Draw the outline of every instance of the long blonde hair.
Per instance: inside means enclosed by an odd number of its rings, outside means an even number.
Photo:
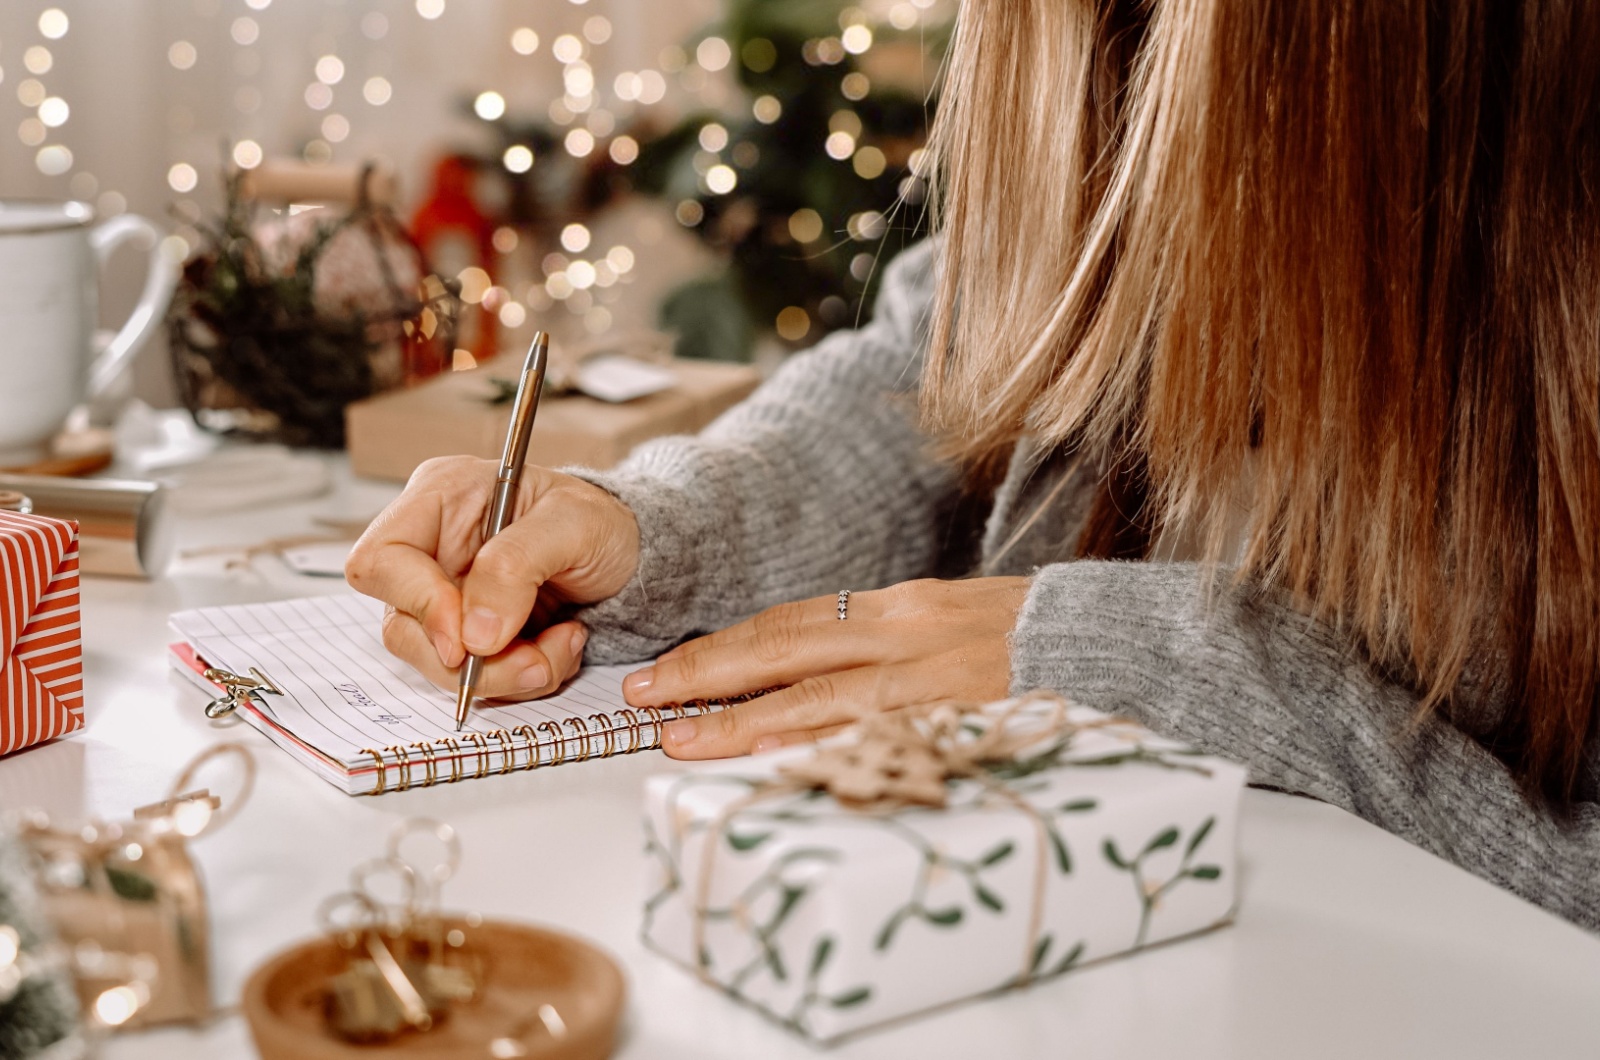
[[[1151,522],[1202,527],[1219,550],[1226,505],[1241,494],[1252,514],[1241,574],[1293,593],[1309,611],[1350,634],[1380,667],[1419,688],[1427,708],[1450,707],[1467,672],[1503,691],[1511,706],[1486,741],[1532,788],[1562,803],[1578,793],[1584,753],[1600,710],[1600,124],[1600,4],[1481,0],[965,0],[931,148],[944,250],[923,399],[925,419],[975,464],[992,459],[1026,436],[1137,468]]]

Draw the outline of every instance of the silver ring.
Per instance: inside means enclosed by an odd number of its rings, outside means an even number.
[[[852,590],[844,589],[839,591],[837,599],[837,619],[843,621],[847,619],[848,602]]]

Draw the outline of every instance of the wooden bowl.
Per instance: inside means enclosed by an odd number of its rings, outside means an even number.
[[[242,1007],[262,1060],[351,1060],[381,1053],[424,1060],[490,1060],[490,1042],[527,1023],[543,1003],[555,1006],[567,1028],[559,1038],[542,1032],[521,1038],[523,1060],[603,1060],[611,1054],[624,1000],[624,978],[614,961],[599,949],[573,936],[533,926],[477,919],[445,918],[445,930],[460,929],[466,941],[457,952],[469,960],[481,960],[485,979],[475,999],[453,1007],[448,1017],[426,1033],[409,1033],[382,1045],[355,1045],[340,1038],[326,1025],[323,1014],[326,982],[345,968],[350,955],[326,937],[307,942],[280,953],[255,970],[243,990]]]

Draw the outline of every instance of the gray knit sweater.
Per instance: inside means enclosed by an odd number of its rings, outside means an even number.
[[[1249,765],[1253,782],[1333,803],[1591,930],[1600,930],[1600,809],[1592,782],[1569,821],[1556,821],[1524,800],[1506,769],[1463,728],[1438,719],[1416,723],[1416,696],[1377,673],[1346,640],[1266,594],[1204,581],[1195,565],[1069,561],[1095,482],[1089,473],[1020,447],[987,515],[965,511],[958,479],[916,428],[915,403],[931,286],[931,252],[925,245],[904,254],[889,268],[873,322],[857,332],[837,334],[789,362],[755,394],[694,438],[669,438],[644,445],[612,473],[584,473],[633,508],[641,530],[641,568],[621,594],[586,611],[591,661],[639,661],[694,635],[718,629],[780,602],[928,576],[1032,574],[1032,584],[1011,640],[1012,690],[1051,688]],[[1589,778],[1600,783],[1600,755],[1590,749]],[[1472,713],[1493,718],[1494,703],[1483,703]]]

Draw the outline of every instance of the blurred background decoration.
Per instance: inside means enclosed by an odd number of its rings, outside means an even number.
[[[19,141],[0,155],[0,195],[90,201],[103,217],[129,210],[171,219],[173,250],[191,261],[191,287],[227,248],[206,233],[229,214],[227,178],[292,160],[312,169],[375,165],[396,178],[392,211],[406,226],[420,276],[437,271],[465,302],[448,367],[460,368],[526,342],[536,325],[570,341],[658,325],[678,334],[678,355],[768,362],[866,316],[872,277],[923,225],[924,187],[916,171],[933,101],[927,94],[946,42],[954,0],[706,0],[120,0],[10,0],[0,7],[0,134]],[[145,355],[131,386],[158,406],[194,397],[191,359]],[[135,296],[140,272],[130,261],[127,278],[113,275],[101,312],[117,320]],[[286,207],[278,223],[303,244]],[[387,382],[426,374],[410,363]],[[261,224],[272,225],[275,209],[263,202]]]
[[[340,448],[345,442],[345,408],[352,402],[433,376],[452,363],[460,311],[459,284],[430,273],[417,245],[387,202],[389,184],[370,166],[343,175],[345,187],[327,187],[320,172],[281,166],[229,172],[222,215],[213,222],[200,221],[201,244],[187,261],[167,320],[175,374],[181,399],[203,426],[301,446]],[[258,220],[258,203],[274,183],[281,189],[331,192],[348,207],[269,211],[268,220]]]

